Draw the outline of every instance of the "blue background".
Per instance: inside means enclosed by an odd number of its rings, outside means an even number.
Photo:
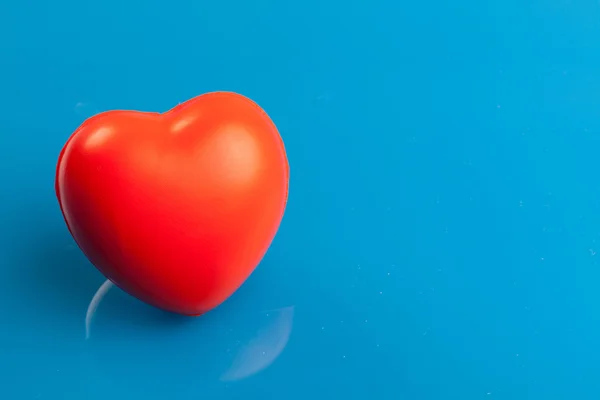
[[[600,131],[600,8],[598,1],[538,0],[320,1],[55,1],[30,0],[0,2],[0,305],[0,399],[96,399],[305,398],[446,400],[497,399],[597,399],[600,395],[600,291],[600,188],[598,183]],[[290,199],[282,226],[266,258],[244,286],[223,305],[203,318],[182,320],[149,307],[112,288],[105,294],[86,330],[86,310],[104,279],[82,256],[65,227],[53,191],[56,158],[67,137],[89,116],[108,109],[164,111],[192,97],[213,90],[231,90],[251,97],[271,115],[285,140],[291,167]]]

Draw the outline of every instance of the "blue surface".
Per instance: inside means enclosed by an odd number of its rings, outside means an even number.
[[[3,191],[0,207],[0,399],[38,399],[304,399],[308,398],[445,400],[498,399],[599,399],[600,291],[600,188],[598,184],[600,131],[600,6],[597,1],[529,0],[403,2],[387,1],[128,1],[51,1],[0,2],[0,171]],[[60,147],[81,122],[98,111],[113,109],[163,111],[198,94],[216,90],[233,90],[256,100],[277,123],[286,144],[292,172],[289,204],[281,229],[263,263],[234,297],[205,317],[185,321],[155,310],[111,287],[95,310],[87,308],[104,279],[78,251],[63,222],[53,191],[55,165]]]

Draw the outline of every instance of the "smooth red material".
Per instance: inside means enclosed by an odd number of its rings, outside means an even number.
[[[147,303],[166,310],[187,315],[200,315],[220,305],[247,279],[265,254],[279,227],[287,201],[289,178],[289,167],[283,142],[273,122],[259,106],[244,96],[226,91],[200,95],[163,114],[128,111],[112,111],[99,114],[85,121],[68,140],[59,156],[56,174],[56,194],[67,225],[76,242],[91,262],[109,279],[128,293]]]

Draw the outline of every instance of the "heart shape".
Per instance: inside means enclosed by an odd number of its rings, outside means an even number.
[[[89,118],[71,136],[60,153],[56,173],[56,195],[67,226],[78,245],[94,266],[117,286],[138,299],[165,310],[187,315],[201,315],[218,306],[242,285],[264,256],[280,225],[287,202],[289,182],[289,167],[283,142],[273,122],[257,104],[242,95],[228,92],[215,92],[198,96],[162,114],[131,111],[108,111]]]

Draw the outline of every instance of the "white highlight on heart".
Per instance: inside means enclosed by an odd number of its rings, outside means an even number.
[[[262,167],[260,149],[253,135],[242,126],[232,125],[222,126],[220,133],[218,131],[211,139],[211,143],[209,144],[210,152],[206,154],[206,162],[211,163],[208,165],[220,165],[220,168],[214,170],[216,182],[227,182],[234,186],[251,184],[256,174]]]
[[[186,116],[180,119],[174,123],[171,127],[171,132],[175,134],[179,133],[192,124],[197,118],[196,116],[192,115],[188,116]]]
[[[114,129],[107,127],[102,127],[89,134],[86,140],[84,145],[86,149],[93,149],[100,146],[106,142],[114,132]]]

